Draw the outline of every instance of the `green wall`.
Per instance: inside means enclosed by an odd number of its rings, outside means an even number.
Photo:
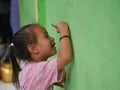
[[[35,5],[34,7],[35,3],[34,5],[34,0],[20,0],[19,2],[20,6],[19,4],[20,8],[20,25],[22,26],[30,23],[34,23],[35,21]]]
[[[65,84],[65,90],[116,90],[120,90],[120,0],[38,0],[38,22],[44,26],[45,26],[49,33],[55,37],[56,39],[57,44],[56,46],[58,51],[59,45],[59,35],[57,35],[55,29],[51,26],[52,22],[53,24],[60,20],[63,20],[68,22],[70,27],[71,34],[71,38],[73,45],[74,57],[72,63],[69,64],[66,69],[67,73]],[[34,0],[25,0],[20,2],[21,8],[21,25],[23,25],[27,23],[35,22],[34,7]],[[56,90],[64,90],[59,88],[55,87]]]

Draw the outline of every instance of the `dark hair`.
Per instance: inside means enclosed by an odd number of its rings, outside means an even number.
[[[20,60],[25,60],[23,61],[28,60],[30,60],[31,57],[29,52],[27,48],[28,43],[29,44],[32,44],[37,42],[36,36],[34,32],[35,25],[36,26],[38,26],[38,24],[30,24],[28,25],[27,25],[23,27],[17,32],[15,34],[13,37],[12,41],[12,45],[10,45],[10,52],[11,60],[13,68],[13,82],[18,89],[19,85],[19,77],[18,79],[19,71],[21,70],[19,65],[18,64],[16,57],[17,58]]]

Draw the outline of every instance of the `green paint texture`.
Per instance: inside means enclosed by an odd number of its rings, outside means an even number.
[[[34,0],[21,0],[19,1],[20,9],[20,26],[26,25],[30,23],[35,23],[35,11]]]
[[[74,55],[73,60],[66,68],[66,74],[67,72],[65,83],[65,89],[60,89],[62,88],[55,87],[55,90],[120,90],[120,0],[38,0],[39,23],[46,27],[46,28],[50,34],[51,35],[56,39],[57,44],[56,45],[58,51],[59,49],[59,35],[57,35],[55,29],[50,24],[54,24],[58,21],[63,20],[67,22],[68,22],[70,29]],[[34,10],[32,6],[34,7],[33,0],[29,0],[29,2],[26,0],[22,1],[21,2],[21,21],[22,25],[28,23],[34,22],[35,18],[34,14]]]

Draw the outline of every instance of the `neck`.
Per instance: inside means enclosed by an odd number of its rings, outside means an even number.
[[[48,57],[44,57],[37,55],[31,55],[31,60],[30,61],[40,62],[43,61],[47,61]]]

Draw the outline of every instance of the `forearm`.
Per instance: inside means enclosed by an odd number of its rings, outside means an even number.
[[[65,37],[60,40],[60,49],[59,56],[63,59],[65,59],[68,64],[71,60],[72,58],[72,50],[71,41],[69,33],[70,32],[63,32],[65,33],[61,33],[60,36],[61,37],[65,36],[69,36],[69,37]]]
[[[59,71],[65,67],[72,59],[72,49],[70,36],[68,28],[68,24],[66,22],[60,21],[62,22],[59,22],[55,25],[54,26],[57,30],[57,31],[60,35],[60,50],[59,55],[57,60],[58,70]]]

